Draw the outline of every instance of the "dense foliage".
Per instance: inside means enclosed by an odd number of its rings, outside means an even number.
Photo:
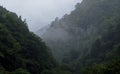
[[[49,71],[50,70],[55,67],[56,67],[56,63],[52,56],[50,51],[49,49],[40,38],[31,32],[29,32],[26,22],[27,21],[22,21],[21,15],[19,18],[16,14],[6,10],[6,9],[0,6],[0,74],[44,74],[43,72],[47,70]]]

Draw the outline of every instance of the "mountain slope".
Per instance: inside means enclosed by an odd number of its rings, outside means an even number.
[[[27,25],[25,21],[22,21],[21,16],[19,17],[14,13],[6,10],[6,9],[0,6],[0,74],[40,74],[44,71],[46,70],[50,70],[56,66],[56,63],[53,58],[49,49],[45,44],[39,37],[34,34],[30,32],[29,31]]]
[[[61,19],[57,19],[51,23],[51,25],[49,29],[43,34],[42,38],[47,44],[51,49],[56,59],[57,59],[63,63],[67,64],[71,67],[70,71],[74,74],[82,74],[81,72],[82,68],[87,68],[83,71],[84,73],[83,74],[89,74],[91,71],[91,74],[119,74],[120,67],[119,66],[120,54],[119,56],[120,50],[119,46],[120,42],[120,30],[119,32],[120,28],[120,0],[82,0],[84,1],[80,4],[78,3],[75,10],[70,13],[72,14],[67,15],[67,14]],[[113,63],[112,67],[111,64],[111,63]],[[117,66],[115,65],[118,64]]]
[[[101,37],[101,33],[105,32],[101,30],[105,30],[107,29],[102,29],[103,26],[103,28],[106,27],[104,24],[106,20],[115,16],[119,15],[120,6],[120,2],[117,0],[116,1],[110,0],[97,0],[99,1],[94,0],[88,1],[90,0],[83,0],[83,2],[82,3],[78,3],[75,7],[77,8],[73,11],[72,11],[70,15],[67,15],[67,14],[61,19],[54,19],[56,20],[52,22],[50,27],[41,37],[47,44],[51,49],[53,53],[56,58],[57,59],[61,60],[65,57],[63,56],[68,56],[67,58],[71,55],[67,54],[69,55],[64,55],[66,54],[74,51],[76,55],[73,54],[73,56],[76,56],[72,59],[77,58],[81,55],[82,57],[83,52],[89,52],[89,50],[91,47],[93,42],[99,37]],[[68,58],[66,61],[67,62]],[[80,53],[77,53],[78,52]]]

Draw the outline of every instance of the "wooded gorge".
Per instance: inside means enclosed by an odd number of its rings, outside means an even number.
[[[84,0],[80,3],[76,4],[75,9],[69,14],[65,14],[61,19],[57,18],[46,28],[45,29],[43,34],[41,36],[41,30],[37,31],[36,35],[32,32],[29,31],[28,26],[25,20],[24,19],[23,21],[21,16],[17,16],[17,14],[9,11],[4,8],[5,7],[0,6],[0,74],[120,74],[120,0]]]

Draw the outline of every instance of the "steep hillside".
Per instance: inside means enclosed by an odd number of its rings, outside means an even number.
[[[120,59],[120,54],[119,56],[120,50],[119,46],[120,42],[120,0],[83,0],[83,2],[82,3],[78,3],[75,7],[77,8],[75,10],[70,13],[72,14],[67,15],[67,14],[61,19],[54,19],[56,20],[52,22],[50,28],[48,28],[46,32],[41,36],[42,38],[47,44],[51,49],[53,54],[55,57],[57,59],[63,63],[69,64],[69,66],[73,69],[68,69],[74,74],[81,74],[82,71],[80,70],[83,70],[83,74],[119,74],[120,69],[119,65],[120,65],[119,61]],[[112,65],[110,64],[113,63]]]
[[[56,63],[52,56],[50,51],[49,49],[41,39],[37,36],[31,32],[29,32],[27,25],[25,21],[22,21],[21,16],[19,18],[16,14],[6,10],[6,9],[0,6],[0,74],[45,74],[43,73],[47,70],[50,70],[55,67],[56,67]]]
[[[88,52],[89,54],[89,50],[91,47],[93,42],[99,37],[101,37],[101,35],[106,29],[107,25],[104,24],[109,22],[107,21],[111,18],[115,18],[114,17],[119,15],[120,5],[120,4],[119,0],[114,1],[112,0],[90,0],[92,1],[87,0],[83,0],[83,2],[82,3],[78,3],[75,7],[77,8],[75,10],[70,13],[72,14],[67,15],[67,14],[61,19],[56,18],[55,21],[52,22],[50,28],[48,28],[46,32],[41,36],[42,38],[52,50],[53,53],[56,58],[57,59],[61,60],[65,57],[63,56],[68,56],[67,58],[71,55],[68,54],[68,55],[65,53],[74,52],[75,54],[75,55],[73,54],[74,57],[73,58],[74,59],[78,58],[78,56],[82,56],[84,53],[82,52]],[[71,60],[71,58],[69,59],[66,60],[66,62],[68,61],[67,60]]]

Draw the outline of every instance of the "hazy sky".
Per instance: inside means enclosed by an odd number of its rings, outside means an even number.
[[[24,17],[27,21],[29,28],[31,31],[35,31],[38,30],[38,29],[43,27],[48,24],[56,18],[54,17],[60,17],[60,18],[65,14],[67,13],[68,14],[73,10],[76,3],[81,2],[81,0],[0,0],[0,5],[4,6],[5,7],[9,10],[13,12],[17,13],[17,14],[22,16],[23,19]]]

